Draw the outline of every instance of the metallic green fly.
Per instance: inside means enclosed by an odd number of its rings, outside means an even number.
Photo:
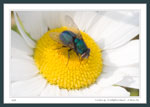
[[[65,18],[65,25],[69,30],[64,31],[60,33],[58,32],[56,32],[50,33],[50,37],[54,40],[62,44],[62,47],[69,47],[68,54],[68,58],[70,58],[70,56],[69,52],[72,50],[74,50],[77,55],[78,57],[79,55],[79,59],[82,58],[80,59],[88,58],[90,54],[90,50],[87,46],[83,39],[81,34],[77,26],[73,20],[70,16],[66,15]]]

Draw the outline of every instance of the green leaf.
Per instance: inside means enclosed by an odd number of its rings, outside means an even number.
[[[19,34],[20,35],[21,35],[15,23],[11,28],[13,30]]]
[[[139,89],[128,88],[124,88],[129,92],[130,92],[130,96],[139,96]]]

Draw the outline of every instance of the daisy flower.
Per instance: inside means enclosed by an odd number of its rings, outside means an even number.
[[[58,11],[54,12],[23,11],[14,12],[15,21],[20,33],[19,34],[12,30],[11,33],[11,40],[12,44],[11,51],[11,69],[10,74],[11,78],[11,96],[16,97],[43,97],[64,96],[68,97],[81,96],[114,97],[123,97],[130,96],[130,94],[124,87],[139,89],[139,70],[138,66],[139,62],[139,39],[134,39],[139,33],[139,15],[137,11],[110,11],[88,12],[84,11],[80,12],[71,11],[73,12]],[[70,29],[66,24],[65,16],[67,15],[71,17],[74,22],[78,27],[85,43],[90,50],[90,54],[88,58],[81,61],[80,62],[79,58],[73,50],[69,52],[70,56],[68,59],[68,48],[58,48],[63,46],[49,36],[55,32],[60,33]]]

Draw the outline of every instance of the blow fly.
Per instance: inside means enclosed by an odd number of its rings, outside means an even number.
[[[62,44],[62,47],[69,47],[68,54],[68,58],[70,58],[70,56],[69,52],[72,50],[74,50],[77,55],[78,57],[79,55],[79,60],[81,56],[81,59],[88,58],[90,54],[90,50],[87,46],[83,39],[81,34],[77,26],[73,20],[70,16],[65,16],[65,26],[69,29],[62,32],[61,33],[57,32],[50,33],[50,37],[54,40]]]

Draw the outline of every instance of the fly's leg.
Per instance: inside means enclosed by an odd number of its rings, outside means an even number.
[[[76,53],[79,59],[81,65],[82,58],[79,57],[81,56],[77,53]]]
[[[79,60],[81,65],[82,59],[79,55]]]
[[[61,47],[55,48],[54,50],[60,49],[63,48],[67,48],[67,46],[63,46]]]
[[[72,49],[71,48],[68,50],[68,60],[66,66],[68,65],[70,56],[70,53],[69,53]]]
[[[49,26],[48,28],[48,32],[50,30]]]

